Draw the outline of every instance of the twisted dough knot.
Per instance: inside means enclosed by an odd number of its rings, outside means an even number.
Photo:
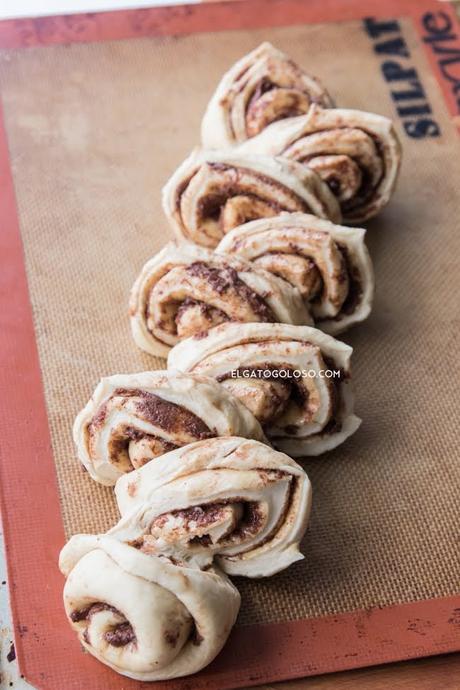
[[[66,613],[83,646],[98,659],[120,673],[139,680],[160,680],[194,673],[212,661],[224,644],[236,619],[240,603],[239,593],[222,572],[213,567],[214,558],[227,573],[258,577],[272,574],[301,558],[299,543],[306,530],[311,504],[311,486],[305,472],[290,458],[256,441],[229,436],[199,441],[168,453],[117,482],[116,495],[123,518],[107,534],[98,536],[80,535],[72,537],[60,554],[60,568],[67,578],[63,593]]]
[[[353,413],[353,398],[350,386],[350,360],[352,348],[313,328],[276,324],[254,324],[238,327],[234,324],[223,324],[212,329],[202,339],[189,338],[175,347],[169,355],[168,366],[174,369],[204,374],[215,378],[250,410],[263,426],[273,445],[292,456],[317,455],[338,446],[358,428],[360,421]]]
[[[140,680],[160,680],[194,673],[209,663],[222,648],[235,621],[240,602],[239,593],[224,576],[211,568],[206,571],[174,565],[169,559],[145,554],[113,536],[76,535],[67,544],[60,554],[60,568],[67,578],[64,590],[64,602],[67,615],[81,642],[87,651],[119,673]]]
[[[219,436],[236,435],[264,440],[264,435],[256,419],[242,404],[213,380],[193,375],[172,375],[164,371],[155,371],[129,375],[117,375],[102,379],[89,402],[76,418],[74,426],[74,438],[80,459],[94,480],[112,486],[119,477],[174,449],[195,441]]]
[[[358,228],[345,228],[307,214],[281,214],[273,218],[257,220],[234,229],[219,244],[217,251],[240,256],[283,278],[299,290],[315,322],[323,331],[335,334],[366,318],[371,310],[374,282],[371,260],[364,242],[365,230]]]
[[[397,180],[401,159],[401,146],[391,120],[382,116],[361,111],[344,109],[324,109],[313,104],[307,114],[298,118],[277,123],[240,147],[240,153],[248,155],[259,154],[285,157],[303,164],[316,172],[329,187],[339,201],[344,221],[352,223],[362,222],[376,215],[389,200]]]
[[[329,188],[313,170],[293,161],[265,156],[241,155],[237,152],[226,153],[195,151],[175,172],[163,190],[163,208],[178,237],[188,239],[199,245],[214,248],[225,234],[239,224],[262,217],[270,217],[283,211],[294,212],[310,212],[317,216],[337,221],[341,218],[337,201]]]
[[[209,103],[202,122],[202,139],[204,146],[211,148],[223,148],[240,143],[256,135],[273,122],[305,114],[312,103],[317,103],[325,107],[331,107],[333,103],[325,88],[315,79],[304,72],[285,54],[267,42],[265,42],[238,61],[222,78]]]
[[[136,344],[149,353],[162,355],[166,354],[170,347],[185,337],[203,332],[215,325],[228,321],[246,322],[251,321],[300,323],[310,323],[311,319],[298,291],[271,273],[234,256],[219,256],[210,251],[185,243],[178,246],[171,243],[146,263],[132,289],[130,307],[132,333]]]
[[[305,472],[290,458],[255,441],[232,437],[198,442],[169,453],[155,463],[144,467],[119,481],[116,486],[116,494],[120,510],[124,517],[111,533],[149,554],[165,554],[178,562],[195,563],[204,569],[216,558],[220,567],[229,574],[257,577],[274,574],[302,557],[298,546],[307,526],[311,501],[311,487]]]

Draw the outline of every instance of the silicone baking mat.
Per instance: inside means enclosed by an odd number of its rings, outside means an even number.
[[[357,411],[364,419],[361,430],[338,451],[304,462],[314,486],[314,512],[303,548],[307,558],[275,577],[259,581],[237,580],[244,601],[236,630],[216,662],[196,677],[156,685],[173,688],[234,687],[460,649],[457,431],[455,421],[458,373],[457,338],[460,158],[458,154],[458,73],[460,38],[451,7],[426,2],[304,2],[296,0],[250,0],[240,2],[1,23],[0,77],[4,126],[1,148],[2,277],[1,464],[1,493],[18,656],[24,675],[39,688],[141,688],[140,683],[120,678],[81,651],[64,617],[61,601],[62,580],[56,565],[59,550],[70,533],[103,531],[118,518],[111,490],[94,484],[76,461],[71,436],[72,421],[102,375],[163,367],[164,362],[141,353],[131,341],[127,316],[128,292],[142,264],[172,236],[160,208],[161,186],[198,140],[201,115],[220,76],[238,57],[268,39],[325,82],[340,106],[371,110],[394,118],[405,151],[401,178],[394,198],[378,219],[369,223],[368,243],[375,263],[377,292],[372,318],[343,337],[353,345]]]

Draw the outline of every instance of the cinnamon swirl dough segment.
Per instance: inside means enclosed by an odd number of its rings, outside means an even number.
[[[123,518],[111,533],[149,553],[163,553],[176,560],[207,567],[215,558],[222,569],[229,574],[256,577],[272,575],[303,557],[299,550],[299,543],[307,527],[311,503],[311,485],[305,473],[291,458],[256,441],[233,437],[214,439],[195,443],[167,454],[156,463],[145,466],[128,477],[121,478],[116,484],[116,495]]]
[[[352,348],[314,328],[276,324],[248,324],[238,327],[233,324],[223,324],[210,330],[205,338],[189,338],[178,345],[169,353],[168,368],[213,376],[252,411],[264,428],[274,446],[294,457],[318,455],[339,445],[359,428],[360,421],[353,413],[353,397],[350,384],[350,360]]]
[[[285,279],[299,290],[318,328],[332,334],[340,333],[353,324],[364,320],[370,314],[374,288],[373,270],[369,254],[364,242],[365,230],[358,228],[348,228],[336,225],[308,214],[281,214],[273,218],[254,221],[238,227],[225,236],[216,251],[241,256]]]
[[[139,680],[152,681],[178,677],[194,673],[210,663],[223,647],[236,618],[240,603],[239,593],[225,576],[211,568],[204,572],[198,569],[176,565],[166,558],[149,555],[110,536],[76,535],[70,540],[61,552],[60,567],[67,579],[64,589],[64,604],[69,621],[84,648],[100,661],[122,675]]]
[[[214,248],[226,233],[238,225],[257,218],[274,216],[283,211],[293,212],[297,211],[306,212],[338,222],[340,218],[339,205],[329,188],[313,170],[292,160],[256,155],[241,155],[237,152],[217,152],[196,150],[179,167],[163,189],[163,208],[178,238],[184,238],[204,247]]]
[[[134,339],[138,346],[151,354],[166,355],[170,347],[185,337],[206,331],[210,327],[226,321],[248,322],[253,321],[283,322],[300,324],[311,323],[311,318],[299,292],[285,281],[259,267],[235,256],[222,256],[189,243],[178,245],[171,243],[146,263],[133,287],[130,302],[131,327]]]
[[[247,408],[212,379],[195,375],[172,375],[165,371],[154,371],[128,375],[117,375],[101,379],[91,399],[75,420],[73,434],[79,458],[94,480],[106,485],[113,485],[119,477],[172,450],[192,442],[217,436],[239,435],[264,441],[265,437],[259,424]]]
[[[258,136],[247,142],[240,149],[242,154],[259,154],[281,156],[302,163],[315,171],[328,185],[339,201],[345,222],[360,223],[376,215],[388,202],[395,186],[401,162],[401,145],[391,120],[382,116],[361,111],[344,109],[325,109],[312,105],[307,115],[273,124]]]
[[[202,122],[202,139],[204,147],[213,148],[228,148],[258,134],[272,122],[306,113],[311,103],[317,103],[325,107],[332,107],[333,103],[325,88],[314,78],[307,74],[286,55],[269,43],[265,42],[237,62],[233,66],[223,77],[209,103]]]

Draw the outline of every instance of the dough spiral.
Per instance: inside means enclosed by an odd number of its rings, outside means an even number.
[[[357,430],[361,421],[353,413],[353,397],[350,384],[350,360],[352,348],[314,328],[279,324],[259,324],[224,324],[213,328],[202,339],[190,338],[177,345],[169,354],[168,368],[212,376],[247,406],[257,418],[275,447],[293,457],[316,455],[336,447]]]
[[[222,78],[209,103],[202,122],[202,137],[203,145],[208,148],[228,148],[258,134],[273,122],[305,113],[313,102],[330,108],[334,102],[319,81],[307,74],[286,55],[268,42],[264,43],[236,62]]]
[[[228,574],[255,577],[268,576],[280,571],[303,557],[298,547],[307,526],[311,504],[311,487],[307,475],[291,458],[256,441],[230,437],[200,441],[177,450],[119,480],[116,486],[116,494],[120,511],[124,517],[112,532],[149,553],[163,553],[179,562],[194,563],[206,568],[215,559],[220,568]]]
[[[285,281],[239,257],[219,255],[190,243],[178,245],[171,243],[146,263],[132,289],[130,303],[131,328],[135,342],[142,349],[152,354],[165,356],[171,347],[184,338],[206,331],[211,326],[228,321],[246,322],[255,321],[302,324],[311,323],[311,318],[299,292]]]
[[[245,143],[239,150],[241,154],[250,155],[257,154],[280,156],[303,164],[316,172],[329,187],[339,201],[344,221],[348,223],[361,223],[373,217],[388,203],[396,183],[401,161],[401,145],[391,120],[379,115],[350,109],[323,109],[313,104],[306,115],[273,124],[258,136]]]
[[[194,673],[210,663],[222,648],[236,619],[240,604],[240,594],[223,574],[212,568],[205,571],[173,564],[169,559],[147,554],[112,536],[75,535],[64,547],[60,556],[60,569],[67,578],[64,590],[64,604],[68,619],[84,648],[99,660],[121,674],[138,680],[151,681],[178,677]]]
[[[225,234],[238,225],[257,218],[273,216],[283,211],[297,211],[306,212],[338,222],[340,218],[339,205],[329,188],[313,170],[292,160],[266,156],[240,154],[236,151],[222,152],[196,150],[178,168],[163,189],[163,209],[178,238],[187,239],[199,245],[210,248],[215,247]]]
[[[195,441],[220,436],[237,435],[264,441],[265,437],[258,422],[246,408],[212,379],[195,375],[171,374],[165,371],[151,371],[134,374],[119,375],[103,378],[96,388],[90,400],[75,420],[73,434],[79,458],[94,480],[106,485],[113,485],[119,477],[174,449]]]
[[[371,311],[374,286],[372,263],[364,241],[365,229],[338,226],[308,214],[294,213],[253,221],[236,228],[225,236],[217,248],[217,252],[238,255],[283,278],[299,289],[317,327],[328,333],[335,334],[342,332],[352,325],[365,319]]]

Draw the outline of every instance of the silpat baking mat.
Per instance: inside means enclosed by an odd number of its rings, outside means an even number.
[[[343,338],[353,346],[357,413],[365,419],[359,432],[337,451],[304,463],[314,487],[314,516],[302,547],[307,558],[276,577],[260,581],[237,580],[243,599],[239,622],[223,653],[208,669],[193,678],[156,684],[167,688],[235,687],[459,649],[460,632],[457,535],[459,477],[456,465],[457,431],[455,422],[458,365],[455,315],[458,303],[458,235],[460,167],[457,132],[459,35],[451,7],[427,2],[304,2],[295,0],[251,1],[2,23],[0,77],[5,122],[1,145],[2,276],[1,491],[17,649],[23,674],[39,688],[140,688],[143,684],[121,678],[81,651],[65,619],[61,598],[63,579],[57,571],[57,555],[66,538],[75,532],[102,532],[118,518],[111,490],[94,484],[76,460],[71,434],[72,421],[101,376],[164,366],[164,362],[141,353],[131,341],[127,316],[128,292],[142,264],[172,236],[160,207],[160,188],[197,141],[201,116],[219,77],[237,58],[268,39],[325,83],[340,106],[374,111],[393,118],[403,143],[404,161],[397,193],[378,219],[369,223],[368,242],[375,263],[377,293],[372,317]],[[398,78],[388,78],[388,62]]]

